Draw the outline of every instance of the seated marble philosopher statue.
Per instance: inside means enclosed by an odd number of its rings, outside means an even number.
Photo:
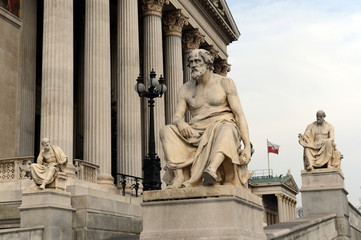
[[[325,111],[319,110],[316,114],[316,121],[308,125],[304,134],[299,134],[299,142],[304,148],[304,164],[305,170],[310,171],[316,168],[340,168],[340,164],[343,157],[340,152],[336,148],[334,141],[334,127],[323,119],[326,117]]]
[[[165,125],[160,132],[160,136],[165,156],[167,170],[171,178],[168,188],[192,187],[202,185],[224,184],[240,186],[247,186],[248,180],[251,174],[248,170],[247,165],[251,158],[251,144],[249,138],[248,126],[241,106],[236,87],[232,79],[213,73],[213,57],[209,52],[203,49],[196,49],[191,52],[188,58],[188,65],[191,70],[191,80],[183,85],[178,92],[178,101],[173,120],[173,125]],[[191,119],[188,123],[184,121],[184,116],[187,109],[191,112]]]
[[[43,147],[41,150],[37,159],[37,163],[33,163],[31,166],[31,172],[34,182],[38,185],[40,189],[45,189],[46,186],[54,181],[57,176],[58,172],[63,172],[67,164],[68,160],[67,156],[64,153],[61,148],[57,146],[51,145],[48,138],[43,138],[41,143]]]

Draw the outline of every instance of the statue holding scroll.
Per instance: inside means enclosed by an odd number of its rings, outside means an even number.
[[[316,121],[308,125],[306,130],[304,134],[299,134],[299,142],[304,148],[304,164],[305,170],[311,171],[315,168],[340,168],[341,160],[343,156],[341,154],[336,148],[334,141],[334,127],[323,119],[326,117],[325,111],[319,110],[316,114]]]
[[[202,185],[225,184],[240,186],[246,186],[251,173],[247,170],[247,166],[251,158],[251,144],[249,139],[248,126],[241,106],[236,87],[232,79],[213,73],[213,56],[207,51],[202,49],[192,50],[188,58],[188,65],[191,69],[191,80],[183,85],[178,92],[178,102],[172,125],[164,126],[159,133],[165,155],[166,167],[172,177],[168,188],[192,187]],[[191,112],[191,119],[188,123],[184,121],[184,116],[187,109]]]
[[[38,185],[40,189],[45,189],[46,186],[54,181],[58,174],[58,172],[63,172],[67,164],[68,159],[60,147],[55,146],[50,144],[49,138],[43,138],[41,143],[43,147],[41,150],[37,159],[37,163],[31,164],[31,172],[34,182]]]

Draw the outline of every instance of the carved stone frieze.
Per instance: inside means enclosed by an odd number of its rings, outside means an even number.
[[[167,35],[176,35],[181,36],[182,30],[185,25],[188,25],[188,20],[189,18],[183,14],[182,13],[180,9],[179,9],[169,12],[166,13],[163,18],[163,27],[166,34]]]
[[[201,34],[199,30],[199,29],[196,28],[185,32],[183,32],[182,41],[183,45],[183,49],[187,52],[192,51],[190,50],[198,49],[201,43],[203,43],[205,40],[205,35]]]
[[[220,60],[216,60],[214,63],[214,73],[224,76],[227,76],[227,73],[230,72],[231,68],[229,67],[232,65],[228,64],[228,63],[226,59],[222,59]]]
[[[165,4],[169,4],[169,0],[142,0],[142,7],[144,15],[156,15],[161,16],[162,14],[163,5]]]

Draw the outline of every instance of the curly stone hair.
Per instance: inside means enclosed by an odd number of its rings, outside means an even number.
[[[192,50],[189,55],[187,61],[189,62],[189,59],[190,57],[195,55],[198,54],[202,57],[203,60],[206,64],[209,70],[214,70],[213,64],[214,60],[212,54],[211,56],[210,52],[204,49],[194,49],[196,50]],[[189,63],[186,65],[189,67]]]

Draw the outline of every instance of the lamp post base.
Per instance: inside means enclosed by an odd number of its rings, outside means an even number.
[[[143,189],[144,191],[155,190],[161,190],[160,170],[161,170],[160,158],[156,155],[152,156],[148,155],[144,157],[143,166],[144,176],[143,185]]]

